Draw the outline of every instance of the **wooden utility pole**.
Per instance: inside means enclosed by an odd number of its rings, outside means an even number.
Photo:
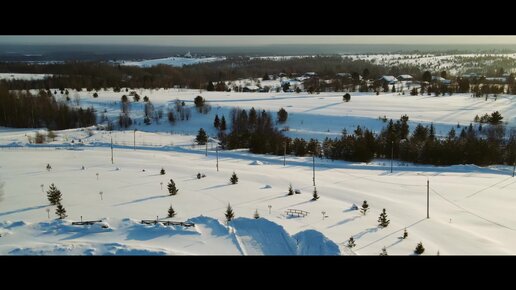
[[[219,171],[219,167],[218,156],[218,146],[216,146],[216,164],[217,172]]]
[[[134,134],[133,138],[134,136],[133,140],[133,144],[134,150],[136,150],[135,143],[135,134],[137,130],[135,128],[134,130]]]
[[[284,142],[284,166],[286,166],[286,142]]]
[[[427,178],[427,219],[429,219],[429,181]]]
[[[515,177],[516,165],[516,161],[514,161],[513,164],[513,172],[512,177]]]
[[[111,159],[112,165],[114,163],[113,154],[113,141],[111,136]]]
[[[315,183],[315,154],[313,154],[313,186],[317,185]]]
[[[208,153],[208,142],[206,142],[205,156],[207,157]]]
[[[392,141],[391,144],[391,173],[393,173],[393,145],[394,141]]]

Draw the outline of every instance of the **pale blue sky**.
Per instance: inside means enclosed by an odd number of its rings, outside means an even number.
[[[458,35],[414,36],[395,36],[353,35],[349,36],[341,35],[311,35],[307,36],[295,35],[269,35],[251,36],[247,35],[231,36],[224,35],[220,36],[211,35],[181,36],[144,36],[115,36],[111,35],[107,36],[96,36],[92,35],[84,36],[76,36],[72,35],[64,36],[11,36],[13,35],[5,36],[0,35],[0,44],[117,44],[150,45],[195,46],[246,46],[280,44],[393,44],[516,44],[516,35],[506,36],[462,36]]]

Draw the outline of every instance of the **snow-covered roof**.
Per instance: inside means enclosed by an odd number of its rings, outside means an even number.
[[[398,79],[393,76],[389,75],[385,75],[381,77],[380,80],[384,80],[388,82],[396,82],[397,80]]]
[[[258,86],[254,85],[248,85],[250,86],[246,86],[244,87],[250,90],[256,90],[260,89]]]
[[[398,79],[413,79],[413,78],[412,76],[407,74],[403,74],[403,75],[398,76]]]

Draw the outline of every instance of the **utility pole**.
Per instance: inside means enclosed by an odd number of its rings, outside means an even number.
[[[429,219],[429,181],[427,178],[427,219]]]
[[[391,173],[393,173],[393,147],[394,141],[392,141],[391,144]]]
[[[284,142],[284,166],[286,166],[286,142]]]
[[[111,136],[111,160],[112,164],[114,164],[113,155],[113,141]]]
[[[207,157],[208,153],[208,142],[206,142],[205,156]]]
[[[134,134],[133,143],[134,150],[136,150],[135,143],[135,134],[137,130],[136,131],[136,127],[134,130]]]
[[[219,171],[219,167],[218,156],[218,144],[216,147],[216,164],[217,172]]]
[[[512,177],[515,177],[516,165],[516,159],[513,163],[513,172]]]
[[[315,154],[313,154],[313,186],[317,185],[315,183]]]

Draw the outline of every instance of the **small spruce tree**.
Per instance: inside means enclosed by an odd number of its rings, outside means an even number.
[[[415,254],[419,254],[419,255],[423,253],[424,253],[425,249],[423,246],[422,242],[421,242],[419,243],[418,243],[414,251]]]
[[[313,199],[314,201],[318,199],[319,199],[320,196],[319,196],[317,191],[315,187],[314,188],[312,201]]]
[[[366,215],[367,210],[369,209],[369,206],[366,200],[365,199],[360,210],[363,215]]]
[[[175,210],[173,209],[172,205],[171,205],[168,210],[168,214],[167,217],[170,218],[174,217],[176,214]]]
[[[160,173],[161,175],[165,175],[165,171],[164,168],[161,168]]]
[[[225,213],[225,215],[227,222],[231,221],[234,217],[234,213],[230,204],[228,202],[228,206],[227,209]]]
[[[346,245],[350,248],[352,248],[356,246],[355,242],[353,237],[350,237],[348,241],[348,245]]]
[[[47,164],[46,168],[48,172],[49,171],[50,171],[52,167],[51,168],[50,164]]]
[[[59,219],[63,219],[67,217],[65,208],[64,208],[60,202],[58,202],[57,205],[56,211],[56,215],[58,215]]]
[[[237,184],[238,182],[238,178],[235,172],[234,171],[230,179],[231,184]]]
[[[256,219],[260,218],[260,216],[257,209],[256,208],[254,215],[253,214],[254,219]]]
[[[384,228],[388,226],[391,220],[387,219],[386,209],[384,208],[378,219],[379,225],[379,226]]]
[[[197,175],[197,179],[201,179],[202,176],[201,173],[198,173]]]
[[[292,183],[291,185],[290,183],[288,191],[288,195],[294,195],[294,191],[292,187]]]
[[[62,195],[61,193],[53,183],[50,186],[48,191],[47,192],[47,197],[51,205],[57,205],[62,199]]]
[[[208,139],[208,137],[204,129],[202,128],[200,128],[198,134],[195,139],[197,144],[200,145],[205,145],[207,143]]]
[[[175,184],[173,180],[171,179],[170,178],[170,182],[169,182],[167,187],[168,187],[169,194],[171,195],[175,195],[177,194],[179,190],[177,189]]]
[[[382,253],[381,251],[380,256],[388,256],[388,255],[387,251],[385,247],[382,248]]]
[[[408,233],[406,229],[405,227],[403,235],[403,239],[406,239],[408,237]]]

